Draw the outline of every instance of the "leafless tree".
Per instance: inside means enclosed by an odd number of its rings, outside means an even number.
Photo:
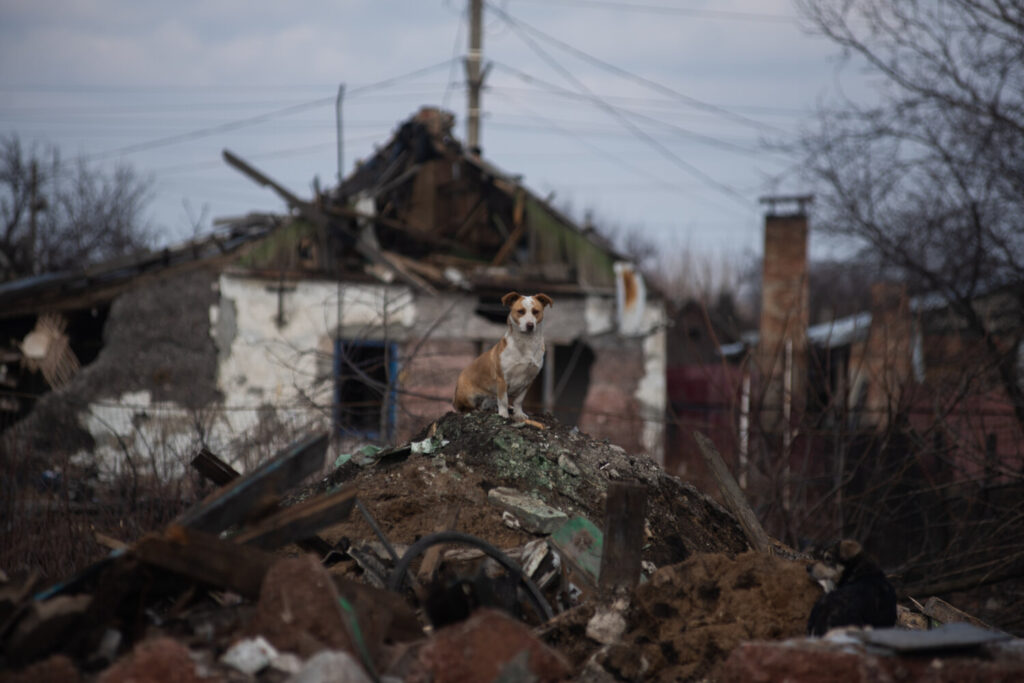
[[[151,181],[141,178],[131,167],[122,165],[109,172],[104,172],[81,159],[71,162],[62,161],[57,149],[27,146],[15,135],[0,139],[0,281],[51,271],[79,268],[98,261],[134,252],[152,244],[153,232],[143,216],[150,195]]]
[[[993,328],[976,304],[980,294],[1013,284],[1019,307],[1024,303],[1024,161],[1024,5],[1006,0],[952,0],[891,2],[880,0],[797,0],[802,14],[817,32],[839,45],[845,54],[866,65],[881,83],[878,103],[865,107],[848,101],[822,109],[814,128],[802,134],[799,145],[818,193],[821,225],[834,236],[853,240],[882,265],[896,270],[914,289],[942,296],[969,334],[982,340],[1002,387],[1013,402],[1017,418],[1024,426],[1024,395],[1017,374],[1016,351],[1021,340]]]

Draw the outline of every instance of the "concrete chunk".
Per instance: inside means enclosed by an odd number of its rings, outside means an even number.
[[[551,507],[537,499],[510,488],[498,487],[488,491],[488,500],[493,504],[515,515],[527,531],[538,534],[550,534],[568,520],[567,515],[559,510]]]

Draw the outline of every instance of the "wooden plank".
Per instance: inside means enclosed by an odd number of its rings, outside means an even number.
[[[638,581],[641,573],[642,551],[646,511],[647,491],[645,485],[628,482],[611,482],[608,488],[606,503],[604,533],[599,578],[599,586],[607,588],[621,586],[632,588]]]
[[[313,498],[293,506],[283,509],[233,537],[234,542],[270,550],[293,542],[312,537],[322,528],[346,519],[355,505],[357,490],[353,485],[334,492]]]
[[[327,432],[308,437],[283,450],[276,456],[251,472],[238,478],[212,494],[200,504],[185,512],[176,522],[182,526],[212,533],[220,532],[232,525],[248,519],[256,512],[266,509],[276,503],[281,494],[321,468],[328,443]]]
[[[220,486],[226,485],[241,475],[232,467],[205,447],[192,460],[191,465],[212,482]],[[333,545],[316,535],[311,535],[307,538],[300,538],[295,542],[302,549],[316,554],[322,558],[333,550]]]
[[[194,456],[190,465],[207,479],[218,486],[224,486],[240,476],[239,472],[230,465],[204,447]]]
[[[122,551],[128,548],[128,544],[115,538],[97,531],[93,533],[95,539],[98,544],[107,548],[110,550],[118,550]]]
[[[56,649],[67,642],[69,633],[84,621],[93,600],[92,595],[78,595],[74,596],[58,596],[46,601],[33,601],[27,606],[26,611],[3,644],[4,651],[9,662],[27,663]]]
[[[994,630],[993,627],[981,620],[959,609],[947,602],[934,596],[927,599],[922,609],[923,613],[930,618],[943,624],[962,622],[985,629]]]
[[[520,189],[516,196],[513,212],[513,220],[514,228],[493,259],[491,265],[496,266],[503,264],[526,232],[526,226],[524,220],[524,204],[525,200],[523,191]]]
[[[737,519],[750,545],[756,550],[767,553],[771,551],[771,541],[751,508],[733,476],[722,459],[713,442],[699,431],[695,430],[693,434],[710,472],[714,477],[718,485],[726,506]]]
[[[222,153],[224,158],[229,164],[261,185],[269,187],[291,206],[299,211],[303,218],[315,226],[327,228],[338,223],[331,222],[322,208],[302,199],[225,148]],[[387,253],[363,239],[357,239],[355,246],[358,252],[373,263],[381,264],[389,268],[402,280],[431,294],[436,294],[436,290],[420,278],[409,272],[399,264]]]
[[[172,523],[162,535],[145,536],[137,542],[132,551],[136,558],[146,563],[184,576],[192,580],[230,590],[250,598],[258,597],[262,579],[277,557],[258,548],[220,539],[217,535],[186,528]]]

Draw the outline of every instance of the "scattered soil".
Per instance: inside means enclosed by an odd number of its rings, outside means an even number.
[[[624,642],[633,644],[647,661],[647,675],[670,680],[690,680],[704,677],[743,640],[775,640],[805,635],[808,614],[822,591],[808,576],[804,563],[750,551],[731,558],[723,554],[708,554],[696,556],[680,564],[659,569],[647,583],[638,587]]]

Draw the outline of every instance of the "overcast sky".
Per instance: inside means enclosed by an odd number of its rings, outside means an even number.
[[[301,195],[309,195],[314,176],[327,185],[337,178],[335,95],[344,82],[344,163],[346,172],[422,105],[442,106],[457,114],[457,137],[464,138],[465,80],[461,59],[467,46],[466,0],[297,0],[180,0],[160,3],[129,0],[0,0],[0,136],[16,132],[24,142],[57,145],[65,157],[84,155],[100,164],[126,163],[155,180],[151,216],[168,242],[190,236],[193,222],[261,210],[284,211],[281,201],[221,162],[221,149],[230,149]],[[806,32],[789,0],[495,0],[485,12],[484,56],[491,65],[483,101],[482,148],[487,159],[506,171],[522,175],[528,187],[578,216],[590,210],[599,223],[637,230],[668,250],[690,249],[707,255],[761,249],[763,217],[760,195],[804,193],[794,160],[761,150],[760,140],[785,138],[809,123],[816,104],[840,90],[861,100],[869,95],[865,83],[851,66],[839,71],[835,46]]]

